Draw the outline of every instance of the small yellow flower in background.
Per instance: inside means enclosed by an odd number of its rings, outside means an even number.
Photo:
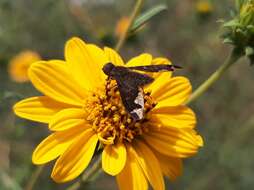
[[[122,36],[126,30],[128,26],[130,21],[129,17],[123,17],[121,18],[120,18],[116,25],[115,31],[115,35],[118,37]]]
[[[210,14],[213,10],[213,6],[209,0],[198,0],[196,4],[196,11],[200,14]]]
[[[28,70],[31,64],[37,61],[41,60],[41,59],[40,55],[36,52],[28,50],[20,53],[11,59],[8,66],[8,71],[10,76],[12,80],[16,82],[20,82],[20,83],[29,81],[28,72]]]
[[[172,181],[182,173],[182,159],[194,155],[203,144],[202,138],[195,132],[196,118],[194,112],[183,104],[189,97],[192,88],[189,80],[183,77],[173,77],[167,72],[153,75],[156,81],[144,88],[145,110],[144,119],[135,122],[125,110],[115,81],[107,77],[102,70],[104,64],[111,62],[116,65],[124,66],[124,62],[117,52],[107,47],[102,49],[92,44],[87,44],[78,38],[72,38],[67,43],[65,49],[65,60],[40,61],[32,65],[29,70],[29,78],[33,84],[44,96],[33,97],[18,102],[14,107],[15,113],[20,117],[47,124],[52,133],[38,145],[33,154],[32,159],[34,164],[44,164],[57,159],[51,175],[56,182],[67,182],[77,177],[86,169],[92,158],[98,144],[103,147],[102,158],[102,167],[105,172],[116,177],[119,187],[124,190],[134,189],[147,190],[149,184],[156,190],[165,190],[163,175],[168,176]],[[141,54],[127,62],[126,66],[134,66],[156,64],[170,64],[169,60],[162,58],[154,58],[149,54]]]

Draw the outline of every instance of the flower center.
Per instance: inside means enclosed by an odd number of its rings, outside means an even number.
[[[114,144],[120,142],[130,142],[136,137],[141,135],[148,130],[143,123],[147,122],[148,118],[148,112],[156,105],[153,101],[149,93],[144,93],[144,117],[142,120],[136,121],[126,112],[125,108],[122,103],[121,97],[115,80],[108,79],[105,88],[104,92],[99,95],[99,93],[93,94],[86,104],[86,107],[89,113],[87,119],[93,126],[93,128],[96,132],[101,143],[104,144]]]

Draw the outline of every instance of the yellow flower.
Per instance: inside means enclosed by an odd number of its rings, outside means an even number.
[[[10,62],[8,68],[9,74],[12,80],[16,82],[25,82],[29,81],[28,74],[28,70],[30,66],[33,62],[39,61],[41,59],[39,54],[33,51],[28,50],[20,53],[10,60]]]
[[[130,21],[129,17],[122,17],[122,19],[121,17],[117,23],[115,30],[115,35],[118,37],[122,36],[125,31],[126,31]]]
[[[14,107],[15,113],[20,117],[39,122],[47,123],[52,134],[40,143],[34,152],[32,158],[34,164],[44,164],[53,160],[57,159],[51,175],[56,182],[67,182],[77,177],[86,169],[92,158],[98,144],[103,147],[102,160],[102,167],[105,172],[117,178],[120,189],[128,189],[147,190],[149,181],[153,189],[160,190],[165,189],[163,175],[167,176],[173,180],[182,173],[182,159],[194,155],[203,144],[202,139],[195,131],[196,119],[192,110],[183,104],[188,98],[191,92],[191,85],[185,77],[173,77],[168,73],[154,74],[155,81],[144,89],[145,107],[145,118],[137,123],[125,112],[115,81],[108,78],[102,71],[103,65],[110,62],[116,65],[124,65],[122,58],[112,49],[105,47],[103,50],[93,44],[87,44],[78,38],[73,38],[66,43],[65,54],[66,61],[55,60],[49,61],[41,61],[33,64],[29,70],[29,77],[33,84],[44,96],[28,98],[17,103]],[[125,66],[131,66],[155,64],[170,64],[166,58],[154,58],[149,54],[143,54],[130,60]]]
[[[206,0],[199,0],[196,4],[196,9],[198,13],[203,14],[208,14],[212,12],[213,11],[213,7],[210,1]]]

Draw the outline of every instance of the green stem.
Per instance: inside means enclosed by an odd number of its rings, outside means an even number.
[[[185,104],[187,105],[191,103],[195,100],[210,88],[225,72],[226,71],[243,55],[240,52],[235,49],[234,49],[228,58],[213,74],[204,82],[195,90],[189,99]]]
[[[41,165],[40,167],[39,165],[33,173],[30,179],[25,188],[25,190],[32,190],[34,186],[42,172],[44,168],[44,165]]]
[[[86,172],[84,174],[81,179],[77,182],[75,183],[66,190],[76,190],[81,189],[83,185],[87,183],[87,181],[97,174],[100,171],[101,167],[101,161],[102,159],[100,155],[98,158],[90,169]]]
[[[130,20],[127,27],[125,31],[120,37],[116,46],[115,45],[115,50],[118,51],[120,50],[123,45],[125,41],[128,36],[130,29],[141,8],[144,1],[145,0],[137,0],[134,8],[133,11],[130,16]]]

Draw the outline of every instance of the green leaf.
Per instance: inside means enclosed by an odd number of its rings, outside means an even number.
[[[239,27],[242,25],[238,22],[239,21],[235,19],[233,20],[232,20],[228,22],[227,21],[224,25],[223,23],[223,27]]]
[[[249,25],[248,24],[247,29],[253,30],[251,29],[254,29],[254,25]]]
[[[254,35],[254,26],[252,25],[248,25],[247,27],[248,31],[252,34],[250,35]]]
[[[227,37],[229,38],[225,38],[223,41],[224,44],[234,44],[234,42],[231,38]]]
[[[245,48],[245,52],[246,56],[249,56],[254,55],[254,49],[251,47],[249,46]]]
[[[137,18],[134,22],[132,26],[131,27],[130,32],[132,33],[139,29],[142,26],[155,16],[162,12],[163,11],[167,10],[167,7],[168,6],[160,4],[162,5],[158,5],[148,10],[139,16]]]

